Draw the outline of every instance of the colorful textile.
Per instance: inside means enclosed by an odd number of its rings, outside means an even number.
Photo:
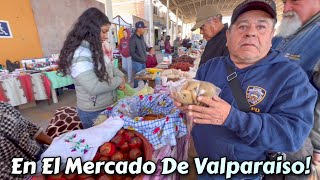
[[[43,83],[44,89],[45,87],[45,92],[49,100],[51,99],[51,83],[49,79],[47,78],[48,77],[42,74],[41,77]]]
[[[31,76],[29,75],[20,75],[22,76],[18,76],[17,78],[20,82],[22,88],[24,92],[24,96],[26,97],[28,102],[32,102],[34,99],[33,85],[32,83]]]
[[[14,158],[24,158],[25,161],[32,160],[28,156],[13,144],[7,137],[9,137],[15,141],[16,141],[19,146],[23,149],[31,156],[36,156],[40,149],[39,144],[34,139],[41,133],[41,129],[31,122],[22,117],[21,113],[12,106],[7,103],[0,102],[0,155],[1,159],[0,164],[0,179],[5,180],[17,180],[24,179],[25,175],[21,175],[15,176],[11,175],[11,169],[12,165],[11,160]]]
[[[58,109],[57,109],[46,130],[46,134],[52,138],[58,137],[59,135],[72,131],[80,129],[83,129],[83,127],[77,113],[77,108],[75,107],[62,107]]]
[[[1,80],[0,82],[0,101],[4,102],[8,102],[9,101],[7,95],[6,97],[6,93],[4,92],[6,92],[3,87]]]
[[[108,119],[101,124],[88,129],[78,130],[72,131],[61,135],[53,140],[52,144],[49,147],[41,156],[41,159],[47,157],[61,157],[61,164],[63,168],[66,163],[68,158],[75,158],[80,157],[82,162],[91,161],[94,157],[100,146],[104,143],[110,141],[123,126],[123,121],[118,117],[113,117]],[[38,172],[41,172],[42,163],[38,160]]]
[[[45,72],[43,73],[47,76],[51,83],[51,89],[54,89],[63,87],[68,86],[73,84],[73,80],[72,79],[70,76],[62,77],[62,75],[57,74],[57,71],[52,71],[50,72]]]
[[[167,145],[175,146],[177,144],[176,139],[181,137],[187,134],[186,120],[184,119],[184,115],[175,107],[172,100],[169,96],[169,94],[151,94],[153,95],[137,96],[120,100],[115,106],[107,108],[108,109],[102,113],[109,117],[114,116],[120,116],[120,118],[124,120],[124,128],[137,131],[145,136],[153,146],[155,150]],[[149,121],[145,121],[142,117],[148,114],[152,114],[163,115],[164,118],[156,120]]]
[[[123,30],[126,28],[122,26],[119,28],[118,35],[118,40],[120,41],[123,37]]]

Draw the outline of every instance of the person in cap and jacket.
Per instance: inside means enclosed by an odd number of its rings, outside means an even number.
[[[219,10],[214,6],[205,6],[198,9],[196,23],[191,30],[194,31],[199,28],[200,28],[200,32],[203,36],[203,37],[207,42],[205,49],[201,57],[201,61],[200,62],[199,67],[210,59],[215,58],[213,57],[225,56],[229,54],[226,45],[226,32],[228,28],[228,25],[222,23],[222,16]]]
[[[135,24],[136,32],[131,36],[129,44],[130,44],[130,55],[132,58],[132,67],[134,72],[137,73],[146,68],[147,52],[147,46],[144,40],[144,38],[143,36],[145,32],[146,27],[143,21],[140,21]],[[134,80],[134,87],[136,88],[138,85],[138,81],[136,80]]]
[[[284,54],[279,51],[271,49],[272,39],[274,34],[277,15],[275,1],[267,0],[246,0],[237,6],[233,12],[230,26],[227,32],[227,44],[230,55],[216,58],[210,60],[198,69],[195,79],[212,83],[221,89],[220,95],[212,98],[204,97],[198,97],[198,101],[207,106],[199,106],[195,105],[183,106],[176,100],[175,105],[196,123],[191,132],[199,158],[207,158],[212,161],[218,161],[225,156],[228,161],[242,162],[247,161],[265,161],[268,157],[267,153],[280,152],[295,152],[300,149],[311,131],[313,124],[314,109],[317,98],[317,92],[308,79],[307,75],[299,65],[290,61]],[[230,178],[234,179],[246,179],[255,180],[263,178],[263,171],[257,174],[244,174],[240,172]],[[225,175],[203,173],[197,179],[226,179]]]
[[[320,0],[304,0],[298,1],[292,0],[284,1],[283,18],[281,23],[278,29],[278,33],[273,40],[273,48],[284,52],[289,59],[298,64],[304,69],[308,76],[310,81],[318,90],[318,95],[320,88],[320,54],[319,50],[320,44]],[[303,147],[297,153],[287,153],[287,160],[293,162],[299,160],[303,160],[308,156],[312,155],[313,167],[320,165],[320,100],[319,98],[315,110],[314,126],[308,138],[305,142]],[[285,179],[296,180],[310,179],[309,175],[304,176],[291,174],[292,175],[286,175]],[[274,180],[279,179],[283,179],[283,175],[277,175],[278,177],[272,176],[268,179]]]
[[[206,40],[206,44],[200,60],[199,67],[207,62],[208,60],[216,57],[225,56],[229,54],[228,50],[226,46],[226,32],[228,28],[228,25],[222,23],[222,16],[220,11],[214,6],[205,6],[198,9],[196,23],[191,30],[194,31],[200,27],[200,32],[203,36],[204,40]],[[189,162],[193,167],[193,158],[197,156],[194,147],[193,142],[194,141],[190,140],[191,144],[189,150]],[[191,172],[188,177],[194,176],[191,168]]]

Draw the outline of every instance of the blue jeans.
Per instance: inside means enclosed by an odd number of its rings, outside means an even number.
[[[139,72],[144,69],[146,69],[146,65],[145,63],[141,63],[133,61],[132,62],[132,66],[135,74]],[[134,80],[134,88],[138,87],[138,80]]]
[[[84,128],[85,129],[89,128],[93,126],[94,122],[96,119],[100,114],[100,113],[105,110],[103,110],[91,112],[89,112],[81,110],[79,108],[77,109],[78,115],[82,124]]]
[[[128,83],[131,83],[132,81],[132,61],[131,57],[127,57],[127,58],[122,56],[122,69],[123,69],[127,72],[128,76]]]

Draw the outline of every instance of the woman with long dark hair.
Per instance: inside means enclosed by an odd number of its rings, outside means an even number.
[[[114,104],[117,99],[116,92],[115,90],[119,87],[124,87],[125,80],[124,75],[120,70],[114,67],[113,63],[107,63],[107,57],[103,55],[102,43],[107,39],[109,30],[111,23],[105,14],[96,8],[90,8],[83,13],[77,20],[68,35],[65,41],[59,57],[59,72],[65,75],[70,74],[74,81],[76,91],[78,114],[85,129],[91,127],[99,114],[108,106]]]

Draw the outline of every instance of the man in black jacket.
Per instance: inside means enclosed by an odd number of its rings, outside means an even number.
[[[213,57],[225,56],[229,54],[228,50],[226,46],[226,32],[228,28],[228,25],[222,23],[222,16],[219,10],[217,9],[213,6],[204,6],[199,9],[197,13],[197,18],[196,23],[191,30],[193,31],[199,28],[200,28],[200,32],[203,36],[203,37],[207,42],[204,52],[203,52],[199,66],[200,66],[205,63],[210,59],[215,58]]]
[[[142,21],[140,21],[135,24],[136,32],[131,36],[129,44],[130,44],[130,55],[132,58],[132,67],[134,72],[137,73],[142,70],[146,68],[146,64],[145,64],[147,57],[147,46],[144,40],[143,34],[145,33],[145,29],[147,28]],[[137,87],[138,85],[138,81],[136,80],[134,80],[134,87]]]

